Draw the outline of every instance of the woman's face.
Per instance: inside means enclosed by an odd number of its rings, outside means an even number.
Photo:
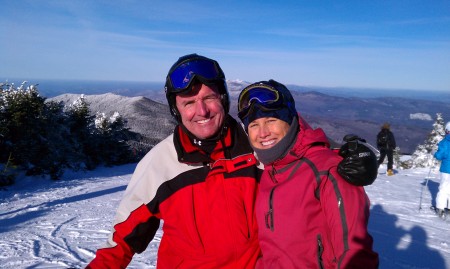
[[[253,147],[259,149],[268,149],[276,145],[287,133],[290,127],[288,123],[277,118],[269,117],[263,117],[255,120],[250,123],[248,127],[248,132],[249,140]]]

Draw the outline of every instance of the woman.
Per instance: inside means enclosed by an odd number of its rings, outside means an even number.
[[[450,205],[450,120],[445,126],[445,134],[444,138],[440,141],[438,145],[438,150],[434,154],[435,158],[441,161],[440,169],[440,173],[441,181],[439,186],[439,190],[436,197],[436,206],[437,212],[440,218],[446,219],[447,215],[446,210]]]
[[[248,134],[250,143],[258,158],[264,165],[264,171],[262,175],[256,205],[260,244],[263,254],[264,268],[378,268],[378,254],[372,250],[373,241],[367,230],[369,214],[369,200],[363,188],[348,183],[337,173],[337,165],[343,159],[329,148],[329,143],[322,129],[313,130],[296,111],[293,97],[285,86],[273,80],[257,82],[248,86],[240,93],[238,105],[238,114]]]

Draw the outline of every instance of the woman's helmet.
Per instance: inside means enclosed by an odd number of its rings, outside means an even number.
[[[215,85],[218,89],[221,96],[221,103],[226,113],[229,113],[229,96],[225,76],[217,61],[211,59],[197,54],[191,54],[180,57],[170,69],[166,78],[165,89],[166,96],[172,116],[180,123],[181,121],[179,113],[176,107],[175,96],[182,93],[189,93],[195,83],[201,83],[207,85]]]
[[[445,131],[446,133],[450,133],[450,121],[446,123],[445,127]]]
[[[251,84],[242,90],[239,96],[238,103],[238,115],[247,130],[249,123],[259,118],[266,117],[274,117],[282,120],[290,124],[291,124],[294,117],[297,117],[297,111],[295,107],[295,102],[289,90],[282,84],[274,80],[270,80],[268,81],[262,81]]]

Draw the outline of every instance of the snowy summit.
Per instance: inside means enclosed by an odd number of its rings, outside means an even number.
[[[102,168],[86,173],[66,173],[61,181],[51,181],[41,178],[19,178],[16,184],[0,191],[0,263],[4,269],[30,268],[83,268],[93,259],[96,249],[104,245],[110,231],[115,211],[136,165],[132,164],[111,168]],[[380,254],[380,269],[423,268],[435,269],[450,268],[450,218],[445,221],[438,218],[429,208],[434,203],[439,182],[438,167],[397,170],[394,176],[385,175],[386,166],[382,164],[379,176],[372,185],[365,187],[371,202],[371,211],[369,230],[374,239],[374,249]],[[146,251],[134,257],[128,268],[156,268],[157,258],[157,251],[162,233],[161,228]]]

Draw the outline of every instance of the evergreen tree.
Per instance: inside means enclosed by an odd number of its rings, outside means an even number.
[[[445,133],[444,128],[445,123],[441,113],[436,113],[436,120],[433,124],[433,129],[430,133],[427,138],[424,142],[424,144],[418,145],[416,149],[413,153],[410,160],[402,165],[406,167],[411,168],[424,167],[428,167],[434,165],[435,160],[431,153],[437,150],[437,145],[443,138]]]
[[[64,111],[64,106],[62,103],[52,102],[46,102],[46,108],[44,112],[44,126],[43,130],[46,135],[45,143],[49,154],[42,158],[41,162],[43,167],[45,167],[46,174],[49,174],[52,179],[58,179],[62,176],[64,169],[71,167],[70,161],[73,153],[72,146],[69,142],[70,132],[66,125],[67,117]]]
[[[67,124],[70,131],[72,144],[74,152],[72,162],[75,169],[79,168],[83,169],[85,168],[90,170],[95,168],[99,163],[95,156],[95,146],[96,142],[93,136],[94,131],[93,118],[90,114],[89,106],[85,99],[84,95],[82,95],[73,103],[66,107],[66,112],[68,116]]]
[[[130,162],[131,161],[132,153],[130,147],[127,143],[133,135],[125,125],[125,120],[121,117],[117,111],[109,118],[103,113],[96,113],[95,125],[98,136],[96,138],[98,142],[98,150],[97,154],[106,165],[112,165]]]
[[[0,167],[17,167],[26,171],[26,175],[49,175],[53,179],[59,179],[63,173],[64,169],[93,169],[100,164],[113,165],[121,164],[136,160],[132,158],[132,154],[128,141],[137,138],[137,134],[132,133],[125,126],[127,122],[117,113],[108,118],[104,113],[98,113],[96,118],[90,115],[89,107],[83,95],[71,105],[64,107],[62,102],[46,102],[46,99],[40,96],[36,85],[27,86],[26,80],[17,88],[12,84],[0,83]],[[6,175],[2,172],[2,183]]]
[[[1,100],[2,106],[2,127],[4,138],[10,146],[15,163],[27,168],[31,167],[38,158],[39,152],[44,151],[43,138],[42,133],[43,119],[42,115],[44,110],[45,104],[44,105],[45,98],[40,97],[36,87],[33,85],[25,88],[26,81],[20,87],[15,88],[13,84],[9,85],[8,89],[2,91],[2,96]]]
[[[61,174],[65,163],[65,154],[58,154],[58,152],[67,148],[62,142],[63,136],[67,134],[62,131],[62,125],[64,116],[61,105],[44,103],[46,99],[40,96],[36,85],[26,86],[26,80],[16,89],[13,84],[7,86],[7,88],[2,88],[0,101],[1,105],[0,120],[2,124],[1,132],[4,141],[1,146],[2,154],[0,157],[2,162],[6,161],[4,156],[9,155],[8,159],[13,165],[17,165],[26,170],[27,175],[31,175],[50,174],[52,178],[57,179]]]

